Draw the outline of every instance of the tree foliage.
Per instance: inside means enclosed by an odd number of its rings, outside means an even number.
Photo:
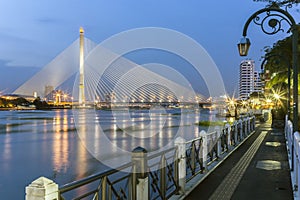
[[[49,109],[50,107],[47,103],[47,102],[41,100],[40,97],[38,97],[33,101],[33,105],[37,106],[36,107],[36,109]]]
[[[266,79],[266,88],[268,89],[281,87],[282,88],[286,88],[287,90],[288,76],[288,69],[290,66],[291,72],[291,81],[293,76],[292,70],[293,66],[292,51],[292,37],[290,36],[286,38],[275,43],[272,48],[269,48],[265,49],[265,59],[267,59],[267,63],[263,66],[264,68],[265,75]],[[298,66],[300,66],[300,55],[298,52]],[[298,38],[300,38],[300,28],[298,28]],[[300,44],[299,39],[298,41],[298,50],[300,46]]]

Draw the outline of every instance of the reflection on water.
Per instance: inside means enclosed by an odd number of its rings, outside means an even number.
[[[75,126],[71,110],[58,110],[54,111],[0,111],[0,194],[7,199],[24,199],[24,188],[32,181],[40,176],[45,176],[55,181],[60,184],[64,184],[75,180],[104,169],[104,166],[102,165],[90,155],[77,139]]]
[[[57,112],[53,120],[53,128],[55,136],[55,141],[52,148],[53,150],[53,160],[54,170],[55,172],[59,172],[66,173],[69,163],[69,152],[68,154],[69,148],[69,139],[68,126],[69,128],[68,116],[66,110],[65,111],[61,117],[61,113]]]
[[[204,120],[216,120],[216,116],[211,116],[198,110],[163,109],[163,110],[156,109],[144,110],[135,109],[129,110],[85,110],[79,109],[81,110],[74,110],[74,121],[75,121],[79,139],[91,155],[109,167],[117,167],[131,160],[131,151],[138,146],[144,147],[150,153],[155,153],[158,151],[172,147],[176,138],[180,136],[188,140],[194,139],[195,137],[199,137],[199,127],[197,122]]]
[[[211,116],[199,111],[194,112],[187,110],[183,111],[173,110],[166,110],[162,113],[156,110],[131,110],[129,114],[121,111],[114,113],[110,111],[100,110],[77,110],[74,116],[72,110],[57,110],[53,111],[0,111],[0,194],[7,199],[24,199],[24,187],[40,176],[46,176],[61,185],[87,176],[105,169],[106,167],[97,160],[97,156],[104,152],[106,159],[118,158],[117,151],[128,152],[138,146],[142,146],[150,151],[154,151],[169,144],[173,144],[174,137],[181,136],[188,140],[199,136],[199,127],[194,124],[201,120],[215,120],[215,116]],[[106,145],[100,142],[113,144],[113,148],[108,149]],[[92,151],[86,149],[87,146],[92,147]]]
[[[9,134],[8,136],[4,138],[4,143],[3,148],[4,146],[3,155],[3,159],[0,159],[3,161],[5,169],[8,170],[9,166],[8,162],[6,162],[12,159],[12,151],[11,146],[12,148],[11,141],[11,137]]]

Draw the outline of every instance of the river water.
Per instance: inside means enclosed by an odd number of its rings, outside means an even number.
[[[73,110],[61,109],[63,110],[40,111],[36,110],[26,111],[0,111],[0,197],[6,199],[25,199],[25,187],[38,177],[43,176],[51,179],[60,185],[62,185],[98,172],[105,170],[114,158],[118,158],[123,152],[129,152],[137,146],[143,146],[149,151],[156,151],[173,143],[175,137],[181,136],[188,140],[199,136],[199,131],[208,127],[199,127],[195,122],[208,120],[213,121],[217,120],[216,116],[201,110],[192,110],[168,109],[161,112],[161,110],[136,110],[128,112],[103,110],[92,110],[88,111],[80,110],[75,111]],[[121,149],[120,154],[112,148],[108,149],[107,143],[117,149]]]

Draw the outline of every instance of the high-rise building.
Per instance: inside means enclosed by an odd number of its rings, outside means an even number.
[[[260,75],[258,71],[254,71],[254,86],[253,90],[254,88],[253,92],[264,92],[262,91],[263,87],[262,82],[260,78]]]
[[[243,60],[240,65],[240,69],[239,88],[239,98],[241,99],[245,99],[249,98],[250,94],[258,89],[257,86],[261,84],[258,84],[258,78],[260,81],[257,71],[256,74],[254,70],[255,68],[255,64],[254,60]]]

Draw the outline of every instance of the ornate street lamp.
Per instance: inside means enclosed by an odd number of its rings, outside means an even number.
[[[293,109],[293,132],[298,131],[299,127],[298,126],[298,65],[298,47],[297,49],[298,40],[297,25],[293,17],[286,11],[280,8],[276,3],[271,3],[273,4],[268,7],[260,10],[254,13],[247,21],[244,26],[243,33],[243,37],[241,41],[238,45],[239,49],[240,56],[246,56],[250,45],[250,41],[247,37],[247,31],[249,24],[253,21],[256,25],[260,26],[261,30],[265,33],[269,35],[273,35],[279,32],[279,31],[283,31],[284,27],[283,23],[287,23],[290,27],[286,32],[292,32],[292,37],[293,67]]]

